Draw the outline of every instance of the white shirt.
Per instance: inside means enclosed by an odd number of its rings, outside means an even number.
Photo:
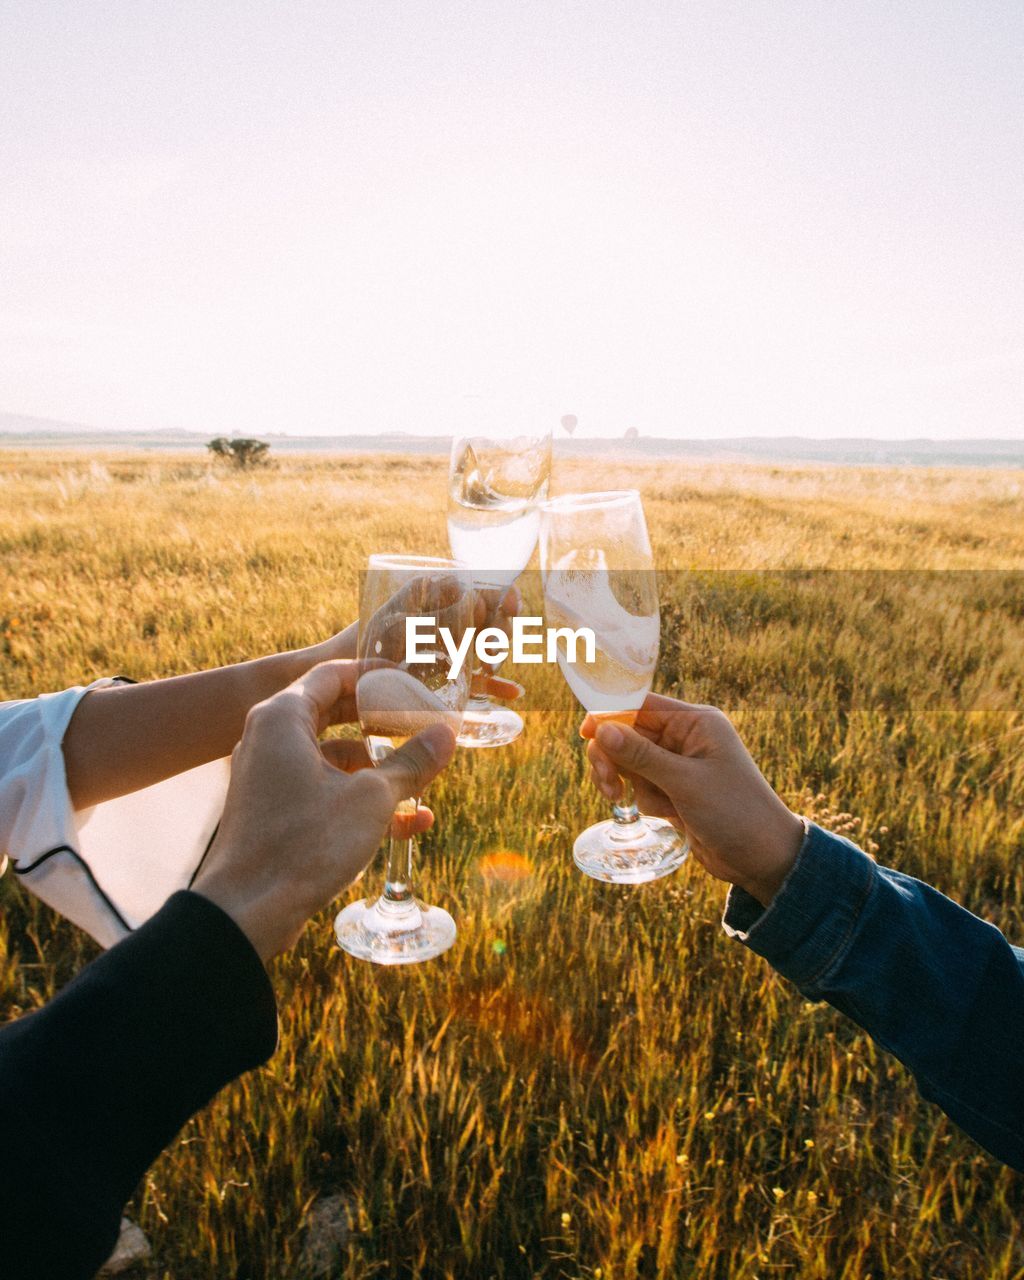
[[[230,774],[230,760],[221,759],[180,774],[155,785],[84,810],[74,812],[68,792],[61,743],[77,704],[89,690],[116,683],[106,679],[29,700],[0,702],[0,874],[7,859],[23,884],[49,905],[91,934],[102,946],[110,946],[157,911],[172,892],[188,886],[214,834],[221,815]]]

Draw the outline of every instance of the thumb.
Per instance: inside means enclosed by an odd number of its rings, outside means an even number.
[[[439,723],[430,726],[416,735],[378,765],[376,772],[387,780],[392,789],[394,804],[398,804],[405,800],[418,798],[429,783],[450,761],[455,749],[455,736],[447,725]]]
[[[616,765],[627,772],[642,777],[667,793],[678,789],[685,776],[686,764],[685,759],[657,745],[628,726],[606,723],[597,728],[596,742],[607,757]]]

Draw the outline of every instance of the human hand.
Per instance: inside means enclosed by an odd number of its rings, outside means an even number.
[[[739,885],[767,907],[798,856],[804,833],[803,821],[791,812],[768,784],[726,715],[715,707],[691,705],[665,696],[649,694],[637,717],[635,729],[587,716],[580,731],[588,741],[587,753],[594,782],[607,798],[614,801],[621,792],[620,774],[631,779],[640,812],[670,820],[688,836],[693,854],[714,877]]]
[[[486,628],[495,628],[503,632],[511,642],[512,634],[512,621],[522,610],[522,598],[516,586],[498,587],[478,585],[475,594],[474,623],[478,632]],[[519,692],[512,697],[500,691],[500,681],[496,681],[496,688],[490,688],[491,678],[495,678],[505,658],[492,662],[479,662],[479,668],[475,674],[473,692],[476,697],[482,694],[513,700],[523,692],[522,686],[513,685]]]
[[[445,725],[434,725],[417,735],[375,768],[367,768],[368,759],[355,742],[319,743],[318,736],[328,725],[355,719],[355,683],[368,664],[338,661],[322,664],[250,711],[242,738],[232,755],[232,777],[219,830],[192,888],[220,906],[243,929],[263,961],[295,944],[307,919],[348,884],[365,868],[392,821],[397,806],[409,796],[418,795],[452,757],[455,738]],[[401,820],[400,836],[427,829],[433,819],[428,809]]]
[[[478,591],[474,612],[474,625],[480,628],[494,624],[510,634],[509,622],[522,610],[522,599],[516,587],[512,586],[498,599],[495,591]],[[355,621],[333,637],[308,651],[312,663],[338,659],[353,659],[357,658],[358,621]],[[500,677],[487,669],[473,674],[471,692],[473,696],[488,696],[507,702],[514,702],[523,696],[526,690],[516,681]],[[395,648],[392,660],[399,660],[404,650],[404,631],[401,637],[401,648]]]

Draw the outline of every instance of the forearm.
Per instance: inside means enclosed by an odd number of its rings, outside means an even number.
[[[146,787],[173,775],[230,754],[241,735],[247,713],[257,703],[272,695],[327,656],[324,646],[315,646],[208,671],[132,685],[117,685],[92,691],[80,701],[63,739],[63,752],[69,792],[74,808],[79,809]]]
[[[187,1119],[233,1077],[267,1059],[276,1042],[276,1012],[268,979],[251,945],[226,915],[197,894],[179,893],[145,926],[91,964],[45,1008],[0,1030],[0,1183],[0,1273],[8,1280],[71,1280],[92,1275],[113,1247],[122,1207],[146,1168]]]
[[[912,1071],[924,1096],[936,1102],[962,1127],[991,1152],[1015,1168],[1024,1169],[1024,1092],[1020,1088],[1020,1071],[1024,1056],[1024,970],[1021,956],[996,929],[921,882],[875,864],[851,843],[812,826],[794,869],[767,911],[743,891],[732,890],[724,922],[727,930],[765,958],[812,999],[824,999],[852,1018]]]

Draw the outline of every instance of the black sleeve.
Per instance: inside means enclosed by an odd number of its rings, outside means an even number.
[[[277,1045],[276,1005],[268,977],[249,940],[222,910],[198,894],[182,891],[173,895],[158,914],[87,967],[45,1007],[0,1029],[0,1275],[6,1280],[80,1280],[93,1275],[115,1246],[122,1208],[147,1167],[191,1115],[205,1105],[230,1079],[267,1060]]]

